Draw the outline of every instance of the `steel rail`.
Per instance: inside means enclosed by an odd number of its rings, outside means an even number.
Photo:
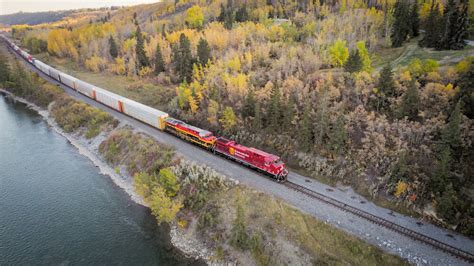
[[[333,206],[374,223],[421,242],[429,245],[466,261],[470,263],[474,263],[474,254],[470,253],[435,239],[412,230],[380,217],[374,215],[365,211],[352,206],[335,199],[322,194],[300,185],[288,181],[283,184],[289,188]]]

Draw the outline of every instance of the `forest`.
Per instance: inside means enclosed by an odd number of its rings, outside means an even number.
[[[473,3],[466,0],[428,1],[389,0],[385,1],[369,0],[322,1],[316,0],[279,1],[195,0],[102,10],[53,23],[34,26],[17,25],[12,27],[12,36],[42,60],[70,65],[76,71],[100,75],[109,89],[165,111],[188,122],[253,146],[281,155],[291,168],[328,183],[349,185],[380,203],[404,212],[425,217],[469,236],[474,236],[473,172],[474,100],[474,49],[465,42],[473,32]],[[121,88],[112,81],[123,76],[129,85]],[[391,55],[404,50],[398,59]]]

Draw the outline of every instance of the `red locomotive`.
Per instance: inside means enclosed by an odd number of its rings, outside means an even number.
[[[278,156],[271,154],[265,152],[251,147],[248,147],[238,144],[234,141],[219,137],[215,142],[214,152],[224,155],[224,156],[237,161],[245,165],[247,165],[258,170],[269,174],[273,177],[279,182],[284,181],[287,177],[288,171],[283,163]]]

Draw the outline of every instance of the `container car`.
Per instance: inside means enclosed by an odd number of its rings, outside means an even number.
[[[168,118],[166,121],[166,125],[165,130],[181,138],[191,142],[195,143],[208,149],[212,149],[215,143],[216,138],[211,132],[185,123],[185,122],[172,118]]]
[[[265,173],[269,174],[273,177],[278,181],[283,181],[287,178],[288,172],[284,164],[277,155],[270,154],[265,152],[251,147],[248,147],[238,144],[234,141],[222,137],[218,137],[215,142],[214,152],[225,156],[226,157],[259,170]]]
[[[124,98],[123,104],[123,113],[135,118],[135,119],[139,120],[159,129],[164,130],[165,128],[165,121],[168,117],[168,114],[159,110],[155,109],[134,101],[129,99]]]

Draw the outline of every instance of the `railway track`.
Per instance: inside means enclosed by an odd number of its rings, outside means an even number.
[[[474,254],[468,252],[457,248],[412,230],[394,223],[383,218],[379,217],[357,208],[346,204],[342,202],[297,184],[288,181],[283,184],[289,188],[333,206],[337,208],[355,215],[376,224],[387,228],[401,234],[436,248],[457,257],[470,263],[474,263]]]

